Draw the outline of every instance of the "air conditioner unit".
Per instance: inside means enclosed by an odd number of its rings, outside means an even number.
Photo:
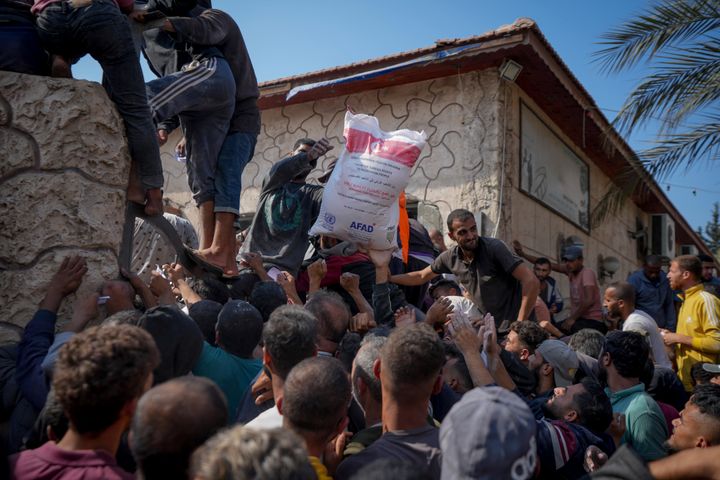
[[[665,256],[671,258],[675,258],[675,224],[669,214],[653,214],[651,217],[651,254]]]
[[[696,255],[696,257],[699,253],[697,246],[690,244],[686,244],[684,245],[680,245],[680,255]]]

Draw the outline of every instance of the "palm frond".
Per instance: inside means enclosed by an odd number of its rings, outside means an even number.
[[[642,177],[637,168],[629,167],[614,177],[612,182],[610,182],[605,192],[593,209],[591,213],[591,227],[595,228],[601,224],[607,219],[621,210],[625,202],[642,184]]]
[[[656,178],[663,178],[675,172],[682,166],[686,170],[701,161],[717,161],[720,150],[720,117],[711,117],[713,121],[708,123],[691,127],[688,131],[664,136],[656,147],[643,151],[639,156],[646,169]]]
[[[635,65],[642,60],[652,58],[663,48],[671,47],[683,41],[703,35],[720,27],[720,0],[664,0],[634,19],[602,36],[604,40],[598,43],[608,46],[595,54],[604,71],[616,72]]]
[[[652,118],[659,116],[663,118],[663,129],[668,130],[676,127],[690,115],[720,98],[720,43],[716,38],[696,46],[672,49],[668,54],[663,55],[656,71],[635,88],[626,101],[614,121],[615,126],[621,131],[627,133]]]

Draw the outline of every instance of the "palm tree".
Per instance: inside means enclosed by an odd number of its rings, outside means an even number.
[[[720,0],[661,0],[633,19],[603,35],[600,44],[605,47],[595,54],[605,72],[615,73],[635,67],[642,63],[649,64],[650,72],[630,94],[613,123],[620,134],[628,135],[652,119],[661,121],[656,146],[638,153],[639,161],[652,176],[661,179],[683,167],[688,168],[699,162],[716,160],[720,151],[720,112],[717,105],[720,93]],[[622,200],[640,185],[645,172],[636,170],[627,174],[607,192],[593,213],[594,221],[599,221],[622,205]]]

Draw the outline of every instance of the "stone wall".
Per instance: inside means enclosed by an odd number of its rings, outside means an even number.
[[[80,288],[80,293],[96,289],[103,279],[117,275],[117,258],[124,217],[125,191],[130,163],[122,121],[101,86],[93,82],[47,78],[0,71],[0,225],[0,341],[13,338],[17,331],[13,326],[24,326],[31,318],[44,294],[48,282],[65,255],[78,254],[87,259],[88,272]],[[64,302],[60,315],[60,323],[68,319],[74,296]]]

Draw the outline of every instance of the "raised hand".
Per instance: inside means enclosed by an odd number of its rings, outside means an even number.
[[[316,142],[307,153],[308,160],[313,161],[317,160],[321,156],[326,154],[330,150],[335,148],[329,144],[329,140],[323,137],[323,138]]]
[[[310,283],[317,283],[318,287],[320,283],[327,273],[327,265],[325,259],[319,259],[307,266],[307,272],[309,277]]]
[[[500,352],[500,348],[497,342],[497,335],[495,321],[494,317],[490,313],[486,313],[482,321],[482,325],[479,330],[478,334],[483,340],[483,349],[488,356],[498,357]]]
[[[241,255],[242,262],[256,272],[264,268],[262,257],[259,253],[253,252],[246,252]]]
[[[342,287],[350,294],[360,292],[360,279],[359,275],[348,272],[344,272],[340,277],[339,282]]]
[[[260,405],[265,402],[274,399],[272,382],[271,378],[264,370],[258,378],[258,380],[252,385],[251,392],[255,399],[255,404]]]
[[[83,277],[87,271],[87,267],[85,259],[79,256],[69,256],[64,258],[58,270],[51,279],[49,288],[56,289],[62,296],[66,296],[76,291],[81,283]]]
[[[186,273],[182,265],[178,263],[171,264],[166,264],[162,266],[162,269],[169,280],[175,285],[181,280],[184,280],[186,277]]]
[[[522,256],[523,251],[523,247],[521,243],[519,241],[515,240],[513,240],[512,243],[513,251],[514,249],[515,253],[521,256]]]
[[[371,314],[361,312],[352,317],[349,326],[349,330],[356,333],[363,334],[378,326]]]
[[[89,322],[97,317],[98,313],[98,303],[99,293],[95,292],[81,297],[79,296],[74,303],[71,321],[62,329],[69,332],[79,332],[83,330]]]
[[[448,320],[448,316],[453,312],[454,308],[450,300],[446,297],[439,297],[428,310],[426,314],[426,322],[435,328],[436,324],[443,324]]]
[[[167,278],[157,271],[152,271],[150,274],[151,277],[149,285],[150,290],[155,296],[159,298],[164,297],[168,295],[172,296],[172,290],[170,282]]]
[[[449,330],[452,339],[462,354],[471,353],[478,353],[483,344],[483,340],[478,332],[467,322],[453,320],[450,324]]]
[[[398,308],[394,314],[395,325],[399,328],[405,326],[412,325],[416,323],[416,310],[411,306],[408,305]]]
[[[293,275],[286,271],[281,271],[277,276],[276,281],[286,292],[290,289],[295,292],[295,279]]]
[[[77,290],[82,281],[83,277],[87,271],[87,267],[84,258],[77,256],[68,256],[63,259],[60,266],[49,282],[45,296],[41,301],[39,307],[41,309],[57,312],[59,309],[63,299]]]

